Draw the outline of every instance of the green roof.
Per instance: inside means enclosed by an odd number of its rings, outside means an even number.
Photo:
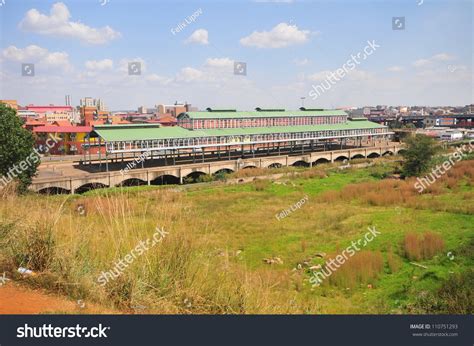
[[[313,125],[293,126],[257,127],[219,129],[189,130],[178,126],[166,127],[153,127],[147,126],[131,128],[125,124],[123,129],[118,125],[109,128],[103,127],[97,128],[91,133],[91,137],[95,137],[99,136],[108,142],[115,141],[151,140],[201,137],[216,136],[231,136],[261,134],[287,133],[308,132],[314,131],[335,130],[369,129],[378,128],[386,128],[386,126],[371,122],[367,121],[350,121],[340,124]]]
[[[230,112],[228,111],[220,112],[217,110],[213,110],[210,112],[206,111],[190,112],[186,112],[179,115],[186,114],[191,118],[208,119],[222,118],[220,119],[247,118],[275,117],[295,116],[293,117],[312,116],[345,116],[348,114],[341,110],[309,110],[279,111],[275,111],[271,110],[267,112],[263,111],[242,111]]]

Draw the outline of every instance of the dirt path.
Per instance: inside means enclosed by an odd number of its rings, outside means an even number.
[[[90,306],[85,302],[81,301],[75,302],[62,297],[46,293],[41,290],[34,290],[22,287],[9,281],[7,284],[0,286],[0,314],[45,314],[49,313],[70,314],[82,314],[105,313],[109,312],[103,310],[99,311],[98,307]]]

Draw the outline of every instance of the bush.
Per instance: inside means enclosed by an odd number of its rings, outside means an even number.
[[[439,289],[434,293],[425,293],[420,295],[417,299],[415,305],[421,312],[429,314],[459,314],[466,315],[474,313],[474,292],[471,287],[474,287],[474,270],[472,269],[465,272],[457,274],[444,281]]]
[[[424,173],[427,172],[432,165],[432,160],[434,156],[439,150],[439,148],[434,139],[420,134],[406,138],[405,144],[407,145],[406,150],[403,151],[402,155],[404,158],[403,171],[403,175],[407,177],[415,176],[419,176]]]
[[[381,252],[365,251],[361,251],[348,258],[339,268],[332,272],[332,273],[326,281],[329,284],[343,288],[353,288],[360,284],[372,283],[377,279],[379,274],[383,271],[384,264]],[[332,270],[325,264],[323,272],[328,273]],[[339,254],[331,254],[329,258],[334,258]]]
[[[264,180],[258,179],[254,181],[254,187],[256,191],[264,191],[270,184],[271,183],[267,180]]]
[[[405,234],[404,242],[403,243],[406,257],[410,260],[421,260],[430,259],[436,255],[436,254],[444,249],[444,241],[441,236],[435,233],[427,231],[423,234],[412,233],[412,232]]]

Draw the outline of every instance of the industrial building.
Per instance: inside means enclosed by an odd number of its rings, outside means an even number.
[[[99,153],[98,162],[93,162],[108,171],[110,162],[122,164],[146,153],[146,161],[160,160],[164,165],[175,164],[181,160],[188,160],[188,162],[204,162],[208,161],[262,156],[299,154],[313,151],[332,150],[349,146],[358,147],[369,144],[374,140],[389,140],[392,134],[386,126],[371,122],[364,118],[350,118],[344,111],[336,110],[308,109],[302,108],[295,111],[288,111],[281,109],[258,109],[250,112],[240,112],[230,109],[214,109],[209,108],[205,112],[183,112],[178,115],[178,126],[165,127],[155,124],[110,125],[96,126],[86,138],[83,164],[93,164],[90,153]],[[142,162],[142,166],[148,162]]]

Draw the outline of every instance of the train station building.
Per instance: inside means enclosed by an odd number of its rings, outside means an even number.
[[[134,160],[137,156],[146,157],[145,162],[140,162],[143,168],[151,160],[163,165],[174,165],[183,162],[205,162],[217,160],[228,160],[262,156],[299,154],[309,152],[340,149],[350,146],[355,147],[370,146],[375,141],[389,141],[393,133],[386,126],[371,122],[364,118],[350,118],[344,111],[338,110],[307,109],[302,108],[293,112],[281,109],[258,109],[248,112],[229,109],[213,109],[209,108],[205,111],[195,112],[183,112],[177,116],[177,126],[165,127],[155,124],[105,125],[95,127],[85,139],[83,164],[97,164],[104,170],[109,171],[109,163],[123,163],[129,160]],[[98,160],[92,160],[91,153],[98,153]]]

